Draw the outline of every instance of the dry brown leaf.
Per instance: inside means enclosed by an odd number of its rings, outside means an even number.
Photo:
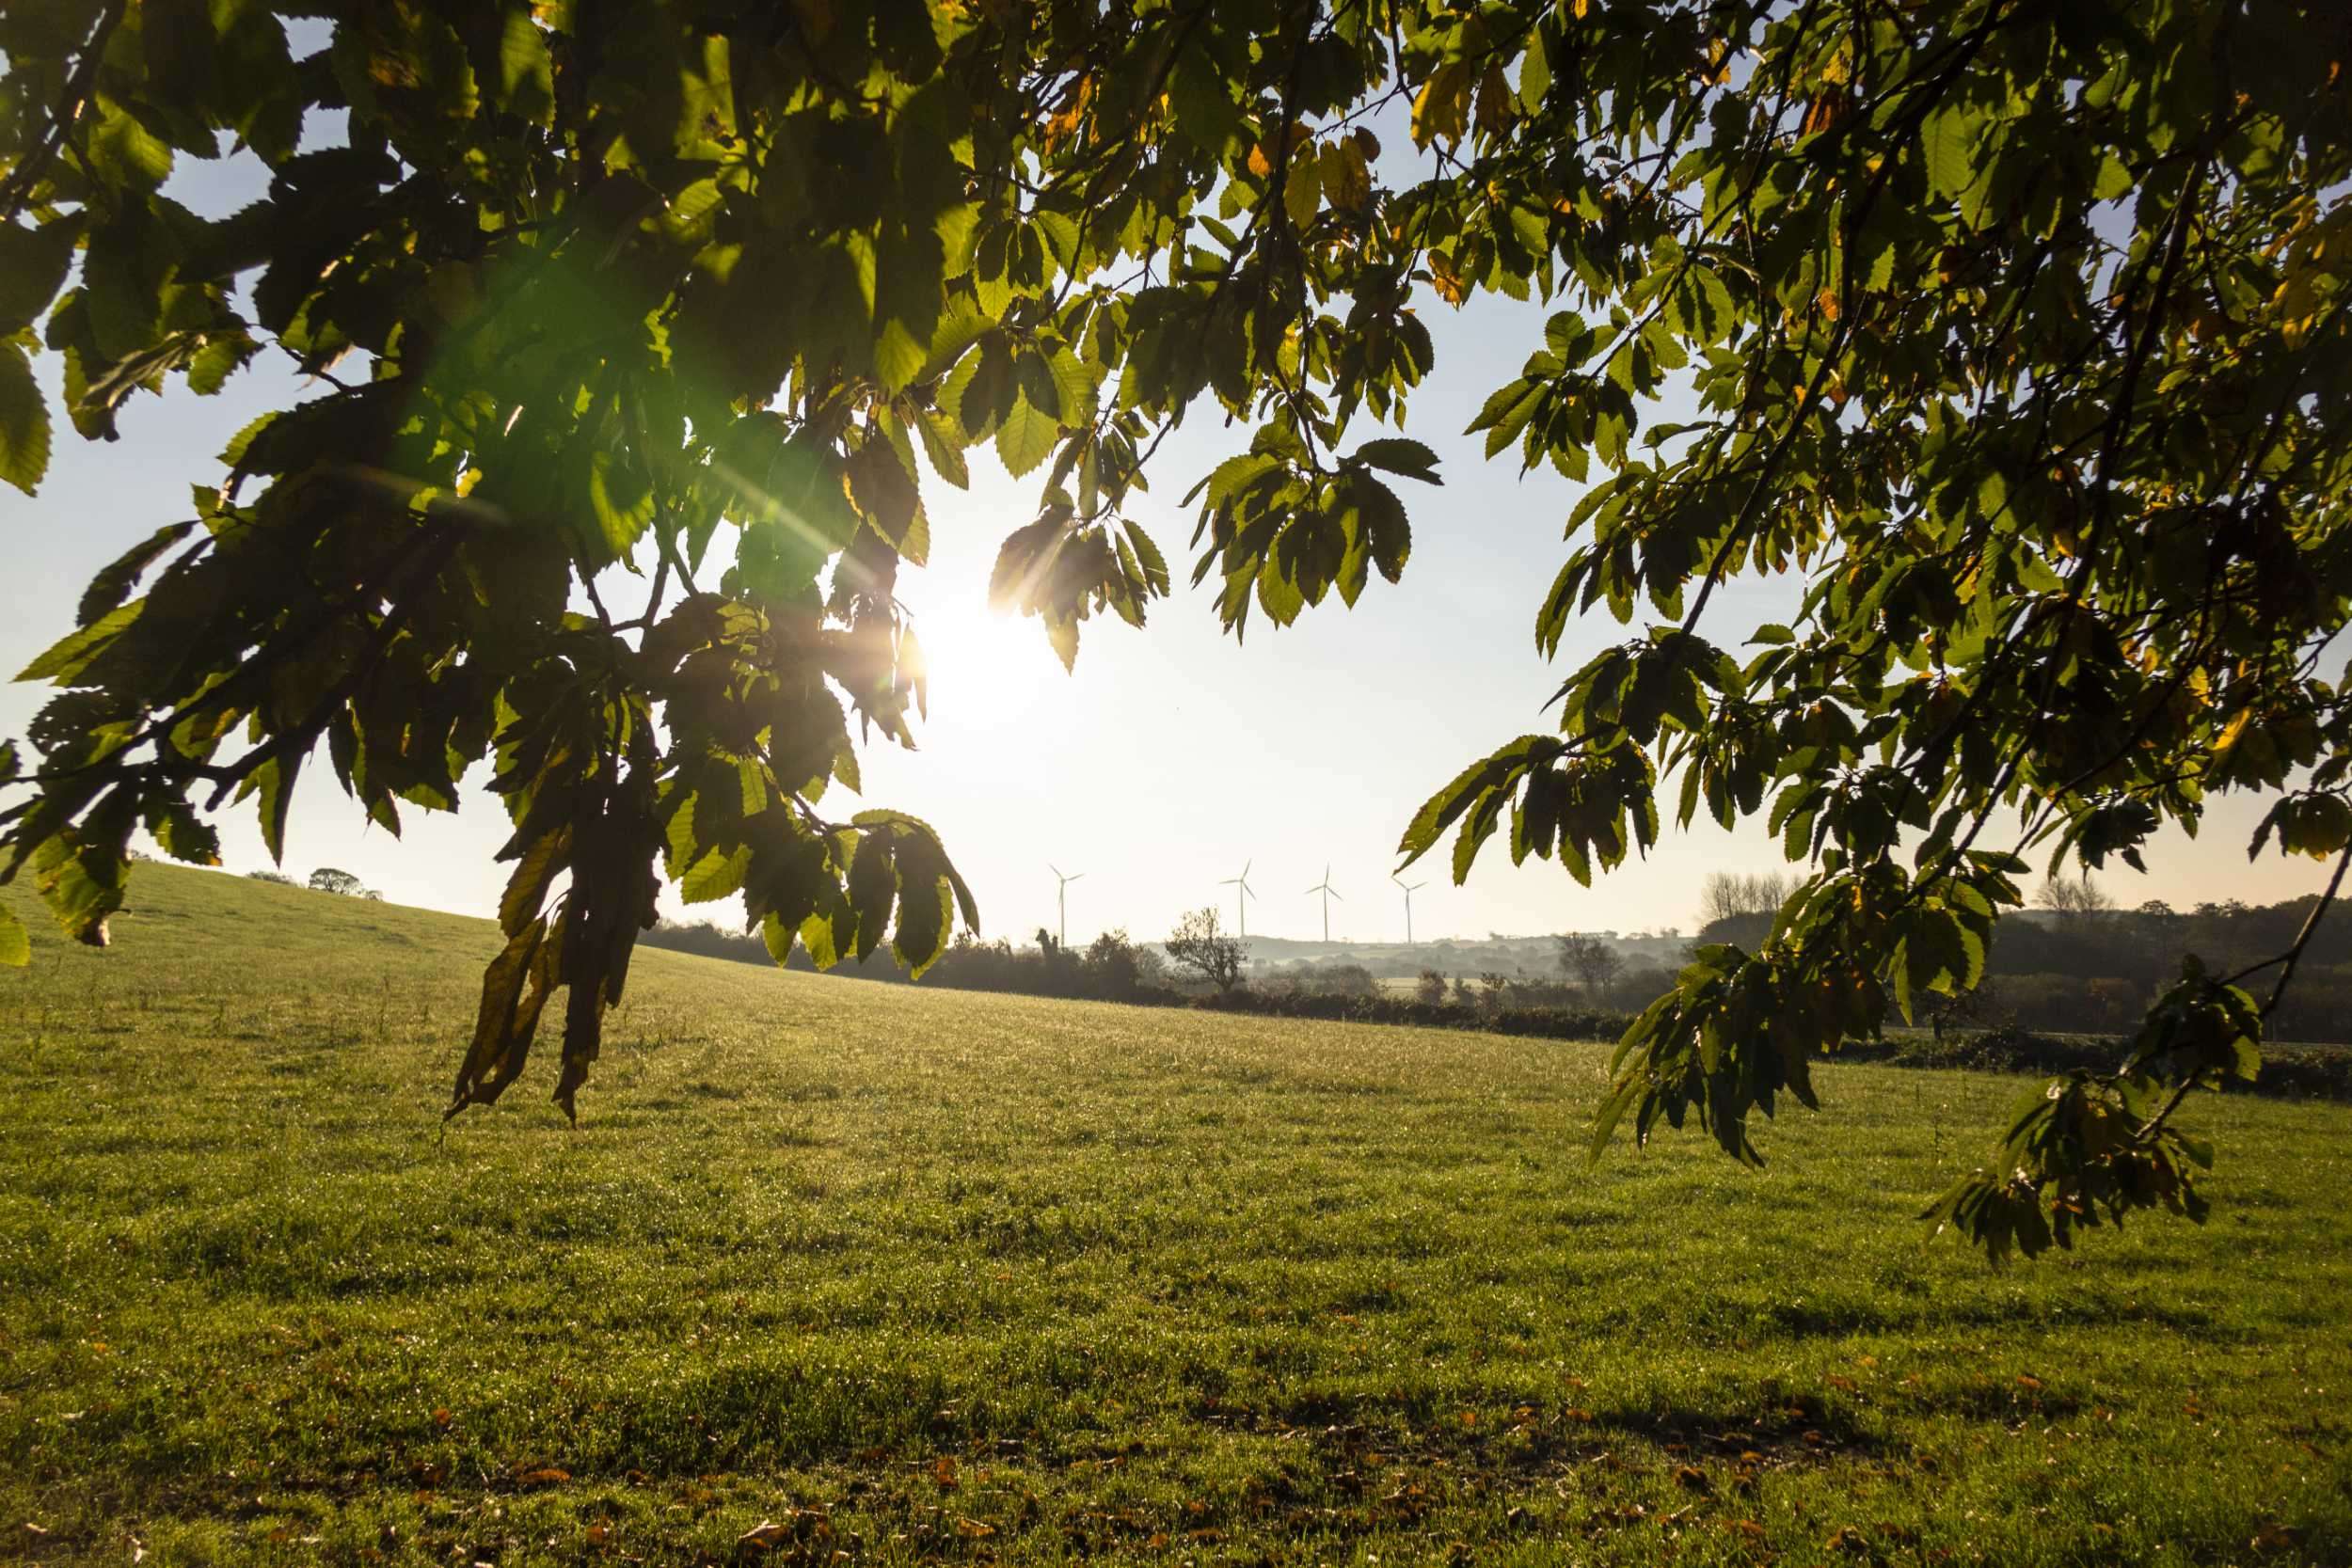
[[[787,1540],[789,1532],[787,1526],[764,1518],[759,1524],[739,1537],[736,1544],[739,1552],[764,1553],[771,1551]]]

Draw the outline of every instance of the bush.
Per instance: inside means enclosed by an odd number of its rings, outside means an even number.
[[[1193,1006],[1274,1017],[1445,1028],[1466,1028],[1507,1035],[1573,1040],[1617,1039],[1629,1025],[1632,1019],[1624,1013],[1563,1006],[1520,1006],[1499,1005],[1472,1009],[1379,993],[1369,995],[1254,988],[1190,999]]]
[[[2041,1075],[2080,1071],[2109,1074],[2121,1067],[2129,1050],[2126,1040],[2112,1037],[2042,1034],[2010,1023],[1993,1029],[1935,1039],[1903,1039],[1853,1049],[1853,1055],[1901,1067],[2010,1072]],[[2259,1077],[2250,1084],[2233,1081],[2224,1092],[2352,1101],[2352,1050],[2337,1047],[2273,1046],[2265,1050]]]

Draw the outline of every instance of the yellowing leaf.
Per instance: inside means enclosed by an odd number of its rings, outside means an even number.
[[[1286,214],[1295,228],[1303,229],[1311,224],[1320,207],[1321,184],[1317,160],[1309,150],[1301,150],[1292,160],[1285,178],[1283,199]]]
[[[1327,148],[1318,162],[1325,197],[1335,209],[1355,209],[1364,204],[1370,194],[1370,175],[1365,154],[1359,143],[1352,139]]]
[[[1466,132],[1473,77],[1470,62],[1452,59],[1431,75],[1416,97],[1411,115],[1410,133],[1415,144],[1425,149],[1436,142],[1457,143]]]

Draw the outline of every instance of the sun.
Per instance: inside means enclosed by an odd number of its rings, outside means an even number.
[[[928,667],[930,720],[933,732],[976,728],[993,729],[1028,716],[1064,673],[1039,620],[997,611],[988,605],[984,592],[974,588],[933,595],[928,605],[913,606],[913,624]]]

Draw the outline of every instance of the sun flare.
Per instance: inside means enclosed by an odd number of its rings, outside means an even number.
[[[936,598],[929,608],[916,607],[913,623],[929,672],[930,721],[935,727],[952,729],[994,725],[1023,717],[1063,672],[1038,619],[994,610],[981,593],[967,591]]]

